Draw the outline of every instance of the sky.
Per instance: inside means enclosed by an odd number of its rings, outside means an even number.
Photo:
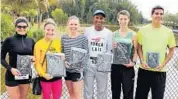
[[[156,6],[154,5],[159,5],[163,7],[165,10],[165,12],[169,11],[168,12],[173,14],[178,13],[178,0],[130,0],[133,4],[137,5],[138,10],[142,12],[143,16],[148,19],[151,19],[151,11],[152,7]]]

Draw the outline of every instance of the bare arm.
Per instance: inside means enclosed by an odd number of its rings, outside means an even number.
[[[134,61],[138,60],[137,59],[137,47],[138,45],[136,35],[133,36],[133,41],[132,42],[134,47],[133,60]]]
[[[171,59],[174,53],[175,47],[171,47],[173,48],[169,48],[169,52],[166,58],[165,59],[165,60],[162,64],[165,66]]]
[[[138,55],[140,59],[141,64],[143,68],[148,69],[149,67],[146,62],[143,56],[142,44],[141,46],[138,42]]]
[[[142,45],[138,44],[138,55],[140,59],[140,60],[144,60],[143,56]]]

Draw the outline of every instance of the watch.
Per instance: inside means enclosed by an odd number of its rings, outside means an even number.
[[[133,62],[135,66],[137,62],[135,61],[133,61]]]

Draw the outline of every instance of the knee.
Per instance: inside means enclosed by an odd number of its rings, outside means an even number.
[[[21,98],[20,94],[15,94],[13,95],[8,95],[9,97],[9,99],[21,99]]]
[[[20,93],[20,99],[27,99],[27,96],[28,92],[24,93]]]
[[[82,99],[82,92],[78,91],[80,92],[74,92],[74,94],[76,98],[77,99]]]
[[[7,99],[21,99],[20,96],[20,92],[16,92],[15,91],[11,92],[7,92],[9,98]]]
[[[76,99],[75,94],[72,93],[68,96],[70,96],[70,99]]]
[[[20,94],[20,99],[27,99],[27,96],[21,95]]]

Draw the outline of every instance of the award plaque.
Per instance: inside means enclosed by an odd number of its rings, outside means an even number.
[[[97,70],[103,72],[110,72],[111,71],[111,67],[112,59],[113,55],[110,53],[106,53],[102,54],[98,54],[97,59],[97,65],[96,63],[97,67]]]
[[[114,53],[113,60],[113,64],[129,64],[130,57],[130,53],[131,45],[130,43],[117,43],[117,47],[113,49],[113,55]]]
[[[159,60],[160,54],[158,53],[151,52],[147,52],[147,54],[146,61],[148,66],[152,68],[156,68],[159,64]]]
[[[74,70],[80,71],[82,68],[83,70],[83,68],[87,63],[88,55],[87,50],[79,48],[72,47],[71,49],[70,58],[69,62],[70,64],[71,69],[76,69]]]
[[[48,53],[46,54],[47,64],[47,73],[54,77],[65,77],[66,75],[66,71],[65,62],[64,58],[65,60],[65,55],[62,53]]]
[[[17,55],[17,68],[21,74],[20,76],[15,76],[15,79],[18,80],[22,80],[29,79],[29,75],[31,74],[31,67],[32,61],[31,60],[31,56],[27,55]]]

